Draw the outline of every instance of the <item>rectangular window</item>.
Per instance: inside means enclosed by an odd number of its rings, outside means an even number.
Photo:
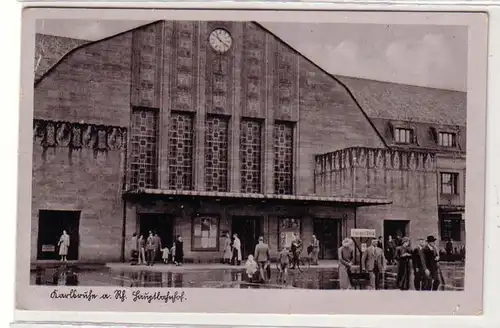
[[[131,179],[130,184],[132,189],[141,188],[157,188],[158,180],[158,111],[153,109],[134,109],[132,113],[131,132]]]
[[[453,195],[458,194],[458,173],[442,173],[440,174],[441,180],[441,194],[449,194]]]
[[[453,133],[448,133],[440,132],[438,138],[438,145],[444,147],[455,147],[456,145],[456,135]]]
[[[193,116],[190,114],[172,112],[171,117],[169,135],[169,188],[173,190],[193,190],[193,165],[194,143]]]
[[[246,193],[261,193],[261,176],[262,156],[261,152],[262,146],[262,125],[260,121],[249,119],[242,119],[240,126],[240,159],[241,163],[240,167],[241,177],[241,192]]]
[[[220,116],[211,115],[207,117],[207,120],[205,136],[205,182],[207,191],[213,191],[224,192],[228,191],[228,156],[229,144],[228,136],[229,130],[229,118]]]
[[[442,241],[448,241],[450,238],[454,241],[461,241],[462,220],[462,216],[459,214],[447,214],[441,216],[440,222],[441,238]]]
[[[217,251],[218,247],[218,240],[219,218],[215,216],[207,215],[199,215],[194,218],[192,223],[193,227],[192,242],[192,250],[200,250]]]
[[[274,125],[274,185],[276,194],[293,194],[293,167],[294,163],[293,156],[294,155],[293,148],[293,130],[294,128],[292,123],[284,122],[279,122]]]
[[[411,129],[399,128],[395,128],[395,141],[396,143],[400,143],[409,144],[413,142],[413,130]]]

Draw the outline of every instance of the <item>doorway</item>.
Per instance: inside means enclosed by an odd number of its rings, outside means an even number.
[[[333,259],[338,260],[338,248],[340,247],[341,239],[341,229],[342,227],[341,220],[333,219],[326,219],[322,218],[320,219],[314,219],[313,224],[313,230],[320,244],[319,259]]]
[[[254,250],[262,231],[261,227],[262,221],[262,217],[242,216],[232,216],[232,235],[236,233],[239,237],[241,241],[241,245],[242,259],[245,259],[249,254],[253,254]]]
[[[409,235],[409,220],[384,220],[384,224],[383,228],[384,234],[384,245],[387,245],[388,237],[390,236],[394,239],[406,237],[410,236]]]
[[[70,244],[68,249],[67,260],[72,261],[78,260],[79,252],[79,224],[81,212],[79,211],[40,210],[39,215],[38,242],[37,260],[60,260],[58,243],[64,229],[70,237]]]
[[[147,239],[150,231],[155,232],[160,237],[161,243],[161,248],[168,247],[169,249],[173,246],[174,238],[174,217],[165,214],[151,213],[144,213],[138,215],[139,219],[139,235],[143,235],[144,239]],[[156,255],[156,261],[160,261],[162,257],[162,253],[158,251]]]

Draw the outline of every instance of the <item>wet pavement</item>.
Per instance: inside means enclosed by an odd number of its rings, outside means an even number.
[[[339,289],[338,270],[334,268],[319,268],[311,267],[307,272],[300,272],[296,270],[290,270],[287,282],[284,283],[278,279],[278,271],[273,266],[271,281],[265,284],[249,282],[241,267],[229,267],[225,269],[199,270],[187,268],[183,270],[169,270],[166,266],[164,271],[153,271],[146,267],[133,267],[109,268],[105,266],[63,265],[37,267],[31,274],[31,285],[99,286],[142,287],[204,288],[281,288],[322,289]],[[464,263],[442,263],[441,267],[445,283],[442,290],[463,290],[464,282]],[[396,289],[396,267],[389,267],[384,278],[384,289]],[[361,289],[365,288],[362,284],[356,287]],[[157,265],[155,269],[162,265]]]

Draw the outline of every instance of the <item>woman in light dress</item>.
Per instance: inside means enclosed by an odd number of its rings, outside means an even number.
[[[230,264],[232,256],[231,241],[231,239],[229,233],[227,233],[225,237],[224,248],[223,253],[223,263],[226,264]]]
[[[59,244],[58,242],[59,248],[59,255],[61,256],[61,260],[62,262],[66,262],[67,261],[67,257],[68,251],[70,244],[70,238],[65,229],[63,232],[59,240]]]
[[[343,240],[342,245],[338,250],[339,266],[339,281],[340,289],[352,289],[351,278],[351,270],[354,260],[354,255],[353,242],[351,238],[347,238]]]

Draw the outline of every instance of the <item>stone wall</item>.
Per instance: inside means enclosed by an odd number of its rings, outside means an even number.
[[[350,148],[339,151],[317,156],[316,161],[315,186],[317,195],[334,195],[355,197],[386,198],[393,203],[389,205],[364,207],[358,208],[356,214],[358,228],[376,229],[377,235],[383,235],[384,220],[395,220],[408,221],[409,236],[415,241],[417,237],[425,237],[431,234],[438,237],[438,220],[436,158],[434,154],[422,152],[410,152],[384,149]]]

